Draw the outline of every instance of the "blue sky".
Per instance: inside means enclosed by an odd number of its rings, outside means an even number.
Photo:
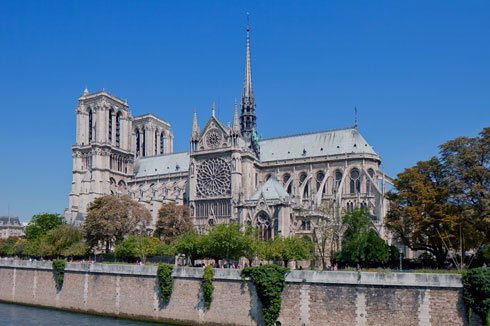
[[[354,121],[354,106],[358,108],[359,130],[380,155],[386,172],[393,176],[420,160],[425,160],[438,153],[437,146],[458,136],[473,136],[490,123],[490,1],[242,1],[0,1],[0,215],[10,212],[25,221],[38,212],[62,212],[68,205],[72,169],[71,145],[75,140],[75,110],[78,98],[87,86],[90,92],[104,89],[128,101],[133,115],[152,113],[170,122],[175,136],[174,150],[188,150],[193,108],[197,107],[198,120],[201,128],[210,116],[212,100],[216,101],[217,116],[225,123],[232,119],[234,98],[240,99],[244,68],[246,12],[251,12],[252,73],[257,106],[258,132],[266,137],[351,126]]]

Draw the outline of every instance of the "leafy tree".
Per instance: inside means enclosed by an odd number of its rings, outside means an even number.
[[[346,229],[343,235],[341,252],[339,254],[337,259],[341,262],[346,263],[361,263],[366,261],[366,250],[368,243],[369,234],[372,227],[368,212],[362,209],[356,209],[343,216],[343,224],[345,225]]]
[[[156,256],[175,256],[177,253],[177,249],[175,245],[175,243],[168,244],[168,245],[163,242],[160,242],[156,247]]]
[[[246,248],[248,242],[245,236],[244,232],[242,232],[239,223],[233,222],[229,224],[220,224],[212,227],[207,236],[203,237],[203,243],[202,243],[204,256],[210,258],[217,260],[226,258],[228,261],[231,259],[237,260],[245,254]]]
[[[434,157],[428,161],[418,162],[416,166],[407,169],[394,180],[395,192],[389,192],[387,196],[390,201],[390,208],[386,218],[386,225],[403,244],[414,250],[421,250],[430,252],[435,256],[438,267],[442,267],[445,262],[449,248],[453,248],[458,238],[459,229],[457,228],[459,219],[456,206],[450,202],[450,191],[447,183],[448,175],[439,159]]]
[[[334,201],[330,201],[325,203],[321,214],[313,224],[312,240],[314,244],[316,251],[320,256],[322,264],[322,268],[326,270],[327,264],[327,258],[332,255],[330,253],[338,251],[340,246],[338,242],[341,237],[344,230],[344,226],[340,212],[340,206]]]
[[[60,257],[58,256],[71,257],[78,257],[85,256],[88,248],[83,238],[81,230],[79,228],[65,224],[62,224],[57,227],[49,231],[40,238],[29,240],[25,243],[23,250],[23,254],[29,256]]]
[[[65,223],[63,217],[58,214],[43,213],[43,214],[34,215],[31,220],[28,224],[25,229],[25,238],[29,240],[37,239],[41,237],[51,230]]]
[[[134,201],[127,195],[119,196],[110,195],[97,198],[90,204],[86,218],[83,227],[84,236],[91,247],[96,246],[99,242],[105,245],[107,253],[112,246],[122,241],[126,236],[136,234],[145,234],[147,226],[151,220],[151,215],[149,211],[139,203]]]
[[[176,238],[192,229],[193,225],[192,219],[190,216],[190,211],[188,207],[183,205],[176,205],[173,201],[162,205],[158,213],[158,218],[155,230],[155,235],[167,243],[173,242]]]
[[[365,263],[372,266],[378,266],[383,265],[389,262],[391,257],[391,249],[389,245],[373,231],[371,230],[368,234],[366,247],[365,250]],[[396,251],[398,251],[395,246]]]
[[[250,267],[253,261],[256,257],[261,255],[264,249],[266,242],[258,240],[258,234],[257,230],[250,226],[249,225],[246,229],[244,236],[245,246],[243,256],[249,261]]]
[[[16,254],[16,251],[15,246],[17,242],[20,239],[17,237],[10,237],[0,242],[0,255],[5,256],[11,256]]]
[[[462,232],[461,236],[455,237],[455,242],[458,242],[461,252],[465,252],[466,248],[474,248],[478,249],[482,243],[490,244],[490,127],[486,127],[480,132],[478,136],[473,138],[461,137],[451,140],[440,146],[441,160],[447,175],[447,184],[450,191],[450,201],[458,206],[461,218],[457,221]]]
[[[462,278],[463,286],[463,298],[466,306],[478,314],[486,326],[490,326],[490,268],[475,268],[464,273]]]
[[[175,246],[177,253],[183,254],[190,259],[191,264],[194,265],[195,260],[203,257],[202,254],[203,251],[202,246],[204,236],[200,236],[196,231],[192,230],[179,237],[175,242]]]
[[[153,237],[146,237],[138,235],[131,235],[120,243],[115,247],[115,256],[119,257],[128,258],[138,258],[144,263],[146,263],[146,258],[154,256],[157,254],[157,248],[160,243],[160,239]]]

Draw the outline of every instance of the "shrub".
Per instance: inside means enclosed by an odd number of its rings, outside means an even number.
[[[167,264],[159,264],[158,267],[157,272],[157,276],[159,284],[161,299],[167,303],[170,299],[172,293],[173,285],[173,276],[172,278],[173,265]]]
[[[212,267],[213,266],[206,266],[204,270],[202,286],[204,300],[204,304],[207,310],[208,309],[209,309],[211,305],[213,298],[213,294],[214,288],[213,284],[214,274]]]
[[[241,274],[242,278],[249,277],[255,286],[257,291],[257,294],[262,304],[263,308],[264,321],[266,326],[273,326],[279,316],[281,305],[281,296],[285,283],[285,275],[290,269],[276,265],[264,265],[262,266],[248,267],[242,270]]]
[[[52,262],[52,266],[54,270],[56,282],[57,289],[60,290],[62,289],[64,278],[64,274],[65,266],[67,261],[65,260],[55,260]]]
[[[486,325],[490,326],[490,268],[475,268],[464,273],[462,279],[464,288],[463,291],[463,298],[466,305],[469,310],[471,320],[471,312],[474,311],[478,314],[483,321],[486,321]]]

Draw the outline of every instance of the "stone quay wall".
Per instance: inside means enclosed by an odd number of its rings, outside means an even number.
[[[247,326],[263,325],[261,305],[252,282],[247,281],[244,287],[239,270],[229,269],[215,269],[214,298],[209,310],[204,309],[201,287],[203,268],[175,267],[173,292],[170,300],[166,305],[160,301],[155,266],[66,263],[63,287],[58,292],[51,262],[0,260],[0,301],[47,307],[65,310],[134,319],[156,321],[186,325],[228,325]],[[467,325],[462,297],[461,275],[452,274],[374,273],[300,271],[289,272],[286,281],[286,285],[282,295],[282,307],[278,325],[305,326],[325,325],[348,326],[388,325],[404,326],[418,325],[422,326]]]

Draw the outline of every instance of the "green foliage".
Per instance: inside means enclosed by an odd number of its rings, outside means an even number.
[[[202,240],[203,255],[208,258],[218,260],[223,258],[237,260],[245,254],[246,248],[248,242],[244,233],[240,229],[240,224],[233,222],[229,224],[219,224],[212,227],[207,235],[202,237],[203,241]]]
[[[65,223],[63,217],[58,214],[51,214],[45,213],[43,214],[34,215],[31,220],[28,224],[25,229],[25,238],[29,240],[37,239],[43,236],[53,229]]]
[[[81,257],[86,255],[88,248],[84,240],[80,229],[66,224],[62,224],[50,230],[45,234],[38,238],[29,239],[24,244],[20,243],[19,246],[22,246],[23,255],[27,256],[48,257],[58,257],[62,256],[67,257]]]
[[[242,278],[249,277],[252,282],[255,286],[257,291],[257,294],[262,304],[263,308],[264,321],[266,326],[273,326],[279,316],[281,305],[281,296],[285,283],[285,276],[289,269],[276,265],[262,265],[264,266],[248,267],[243,269],[241,274]]]
[[[365,261],[370,265],[377,266],[387,264],[390,260],[390,247],[383,239],[378,236],[371,230],[368,234],[367,242],[365,250]]]
[[[154,256],[157,254],[157,248],[160,244],[160,240],[154,237],[148,237],[133,235],[131,235],[116,246],[114,253],[116,257],[127,258],[138,258],[144,263],[146,262],[146,258]]]
[[[173,243],[171,243],[168,245],[163,242],[160,242],[156,247],[156,256],[174,256],[177,254],[177,250],[175,244]]]
[[[19,240],[19,238],[17,237],[9,237],[8,239],[4,240],[5,239],[0,240],[0,256],[11,256],[16,254],[16,244]]]
[[[178,238],[175,243],[175,247],[178,253],[186,255],[190,259],[192,264],[194,263],[194,260],[202,257],[202,243],[203,237],[198,234],[192,230]]]
[[[132,200],[129,195],[116,196],[110,195],[97,198],[88,206],[88,212],[83,225],[83,232],[88,244],[92,247],[97,246],[99,242],[105,244],[107,253],[114,244],[118,244],[130,235],[143,234],[151,220],[151,213],[141,204]]]
[[[211,305],[213,299],[214,285],[213,287],[214,273],[212,267],[213,266],[206,266],[204,270],[202,286],[204,302],[206,309],[209,309]]]
[[[66,262],[66,260],[55,260],[52,262],[52,266],[55,274],[57,289],[60,290],[62,289],[64,278],[64,273]]]
[[[484,322],[486,319],[486,325],[490,326],[490,268],[475,268],[464,273],[462,280],[464,288],[463,291],[463,298],[466,306],[477,313]]]
[[[165,302],[169,302],[172,293],[173,287],[173,276],[172,278],[173,265],[167,264],[158,264],[157,275],[160,291],[161,299]]]
[[[369,233],[371,228],[371,222],[369,218],[369,214],[364,210],[360,209],[355,210],[347,213],[343,218],[343,223],[346,227],[343,237],[342,248],[341,252],[337,256],[337,260],[344,263],[360,263],[366,261],[366,248],[368,244]]]
[[[192,217],[191,219],[189,207],[182,205],[177,205],[173,202],[162,204],[162,205],[158,212],[158,219],[155,228],[155,236],[165,241],[166,245],[176,240],[175,239],[191,230],[193,226]]]
[[[302,237],[298,236],[293,236],[285,238],[280,236],[276,236],[273,240],[269,240],[264,248],[262,248],[261,257],[267,260],[279,260],[284,261],[286,266],[291,261],[301,260],[305,260],[313,258],[312,252],[314,245],[309,238]]]

